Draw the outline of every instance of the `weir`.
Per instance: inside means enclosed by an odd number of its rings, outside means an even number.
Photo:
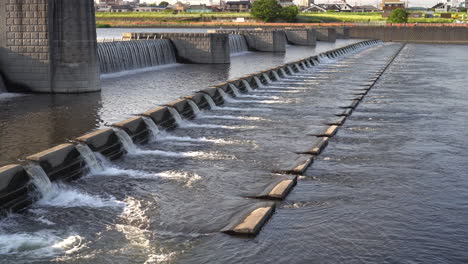
[[[0,168],[0,207],[2,212],[20,211],[33,202],[35,195],[30,195],[38,192],[42,193],[41,188],[53,185],[55,182],[76,180],[89,172],[94,173],[100,172],[105,169],[96,155],[101,155],[110,160],[118,159],[125,154],[160,153],[164,152],[141,150],[139,146],[148,142],[151,136],[155,137],[161,130],[169,130],[184,126],[192,123],[187,119],[193,119],[201,110],[214,109],[221,109],[227,98],[234,97],[239,97],[246,93],[251,92],[259,88],[266,89],[268,84],[281,79],[280,72],[283,77],[299,72],[308,70],[308,65],[314,65],[319,56],[313,56],[217,85],[197,92],[191,95],[150,110],[135,117],[113,124],[111,128],[101,129],[77,138],[71,143],[63,144],[28,157],[26,162],[22,165],[13,165]],[[242,213],[242,217],[251,218],[255,225],[245,225],[245,221],[239,218],[221,231],[232,234],[245,234],[254,235],[259,232],[261,227],[273,213],[275,207],[269,203],[263,207],[253,206],[248,210],[255,210],[255,215],[251,211]],[[259,197],[270,197],[274,199],[283,199],[296,182],[292,179],[284,179],[269,186]],[[294,159],[290,167],[278,170],[285,173],[300,174],[313,162],[313,155],[302,154],[299,159]],[[324,53],[325,58],[336,57],[342,50],[348,52],[375,44],[377,41],[365,41]],[[169,152],[173,155],[181,155],[177,152]],[[197,127],[204,126],[193,123]]]
[[[174,46],[176,51],[177,62],[182,63],[218,64],[230,63],[230,57],[229,38],[227,34],[205,33],[123,33],[123,40],[143,40],[166,39],[170,40]]]
[[[94,2],[90,0],[77,1],[55,0],[38,0],[34,1],[12,0],[0,0],[0,67],[7,86],[12,92],[70,93],[100,91],[99,72],[96,50],[96,38],[94,8]]]
[[[158,39],[156,40],[124,41],[104,42],[98,43],[98,55],[101,74],[125,71],[142,68],[151,67],[168,64],[176,63],[176,57],[174,49],[170,40],[164,39]]]

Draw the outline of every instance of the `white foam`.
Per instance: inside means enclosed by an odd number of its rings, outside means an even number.
[[[30,233],[0,234],[0,254],[5,255],[14,255],[20,257],[25,257],[25,256],[34,258],[49,257],[61,254],[70,254],[80,250],[84,245],[83,238],[78,235],[74,234],[63,236],[63,237],[50,230],[43,230],[38,232]]]
[[[170,64],[143,68],[132,70],[119,72],[113,73],[101,74],[100,77],[101,80],[115,78],[142,73],[153,71],[164,70],[162,69],[172,68],[177,66],[181,66],[183,64],[179,64],[175,63],[174,64]]]
[[[124,204],[111,196],[107,198],[102,197],[98,196],[94,196],[83,192],[66,185],[58,183],[52,183],[48,192],[40,194],[42,196],[36,204],[40,206],[61,207],[65,208],[76,207],[112,207],[123,206]]]
[[[205,115],[201,115],[200,118],[212,119],[216,119],[235,120],[242,120],[255,121],[266,120],[266,119],[259,117],[240,116],[224,115],[209,115],[203,114]]]

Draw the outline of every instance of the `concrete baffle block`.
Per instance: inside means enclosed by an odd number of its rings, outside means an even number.
[[[316,32],[317,36],[317,40],[319,41],[332,42],[336,42],[337,35],[336,34],[336,29],[334,28],[314,28],[314,29]]]
[[[32,200],[29,194],[31,182],[30,181],[31,179],[22,166],[14,164],[0,167],[0,215],[5,214],[9,212],[15,212],[20,210],[31,204]]]
[[[78,143],[85,144],[94,152],[98,152],[99,153],[110,160],[115,160],[121,157],[124,153],[122,145],[119,139],[115,133],[110,127],[105,129],[101,129],[87,134],[82,136],[75,139]]]
[[[287,42],[292,45],[309,46],[316,46],[316,39],[317,41],[316,31],[311,29],[304,29],[300,30],[285,30],[285,33],[287,38]]]
[[[112,124],[112,126],[123,130],[130,136],[135,144],[144,144],[148,142],[149,138],[151,135],[149,130],[145,122],[142,117],[135,117],[116,123]]]
[[[58,181],[56,180],[68,181],[76,179],[82,176],[84,172],[86,165],[80,154],[73,144],[63,144],[55,147],[27,157],[27,160],[31,161],[42,167],[42,168],[49,177],[51,181]]]

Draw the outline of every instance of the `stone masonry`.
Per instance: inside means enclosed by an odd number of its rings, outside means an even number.
[[[286,34],[284,30],[215,30],[219,33],[236,34],[243,35],[246,39],[248,46],[249,50],[263,52],[286,52]]]
[[[63,0],[0,0],[0,71],[3,75],[8,88],[13,91],[52,93],[71,93],[100,91],[94,11],[94,4],[92,0],[71,1]]]

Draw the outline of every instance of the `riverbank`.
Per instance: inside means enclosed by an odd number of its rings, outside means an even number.
[[[259,24],[275,26],[278,23],[264,23],[255,19],[248,13],[187,13],[173,14],[153,12],[149,13],[128,12],[124,13],[105,13],[101,12],[96,14],[96,20],[99,25],[109,25],[113,27],[189,27],[196,23],[208,23],[220,26],[233,23],[242,27],[255,26]],[[282,24],[288,24],[288,26],[295,26],[296,24],[321,23],[360,23],[385,24],[386,18],[380,13],[301,13],[297,16],[296,23],[279,23]],[[466,20],[461,13],[452,13],[452,19],[440,18],[440,14],[435,14],[435,18],[410,18],[408,23],[453,23]],[[232,22],[241,17],[246,22],[240,23]],[[194,26],[198,27],[201,25],[197,24]]]

